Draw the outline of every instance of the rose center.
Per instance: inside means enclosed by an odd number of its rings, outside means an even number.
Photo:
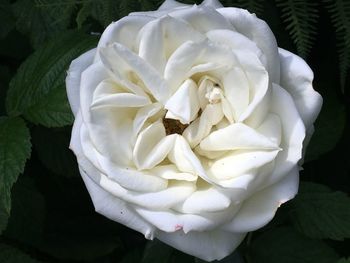
[[[222,92],[220,88],[218,88],[219,86],[220,85],[216,84],[215,83],[214,88],[213,88],[207,91],[206,95],[205,93],[205,98],[208,99],[209,103],[211,104],[215,104],[220,102],[221,100]]]
[[[180,134],[180,136],[183,132],[188,126],[188,124],[182,124],[179,120],[173,119],[163,118],[163,124],[165,128],[166,131],[166,135],[176,134]]]

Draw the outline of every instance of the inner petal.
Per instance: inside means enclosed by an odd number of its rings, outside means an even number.
[[[170,98],[166,103],[165,107],[171,115],[168,114],[164,117],[172,119],[177,119],[183,124],[188,124],[196,118],[199,108],[199,102],[197,94],[197,86],[195,82],[188,78]]]
[[[278,145],[277,145],[272,141],[268,138],[246,125],[242,123],[235,123],[230,125],[225,128],[214,131],[204,139],[200,142],[200,148],[207,151],[222,151],[226,150],[249,149],[278,149]]]

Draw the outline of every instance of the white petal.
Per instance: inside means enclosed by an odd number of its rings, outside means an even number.
[[[250,14],[247,10],[236,8],[221,8],[216,10],[230,21],[236,30],[250,39],[257,44],[257,45],[262,51],[266,57],[267,67],[271,81],[275,83],[279,83],[280,79],[280,62],[278,54],[278,47],[274,36],[271,30],[267,24],[262,20],[258,18],[254,14]]]
[[[88,127],[90,137],[97,150],[104,155],[117,164],[124,166],[130,165],[132,161],[132,156],[133,136],[132,132],[133,122],[133,118],[138,108],[95,107],[90,109],[91,117],[91,122]]]
[[[135,41],[135,37],[143,26],[154,19],[150,17],[144,16],[127,16],[115,22],[111,23],[104,31],[100,39],[98,46],[98,50],[105,47],[109,46],[109,45],[117,42],[123,45],[131,50],[137,51],[138,47],[134,46],[136,42]],[[97,53],[95,61],[99,59],[99,53]]]
[[[96,48],[84,53],[77,58],[71,62],[70,66],[67,72],[66,82],[66,86],[68,98],[73,113],[76,117],[78,111],[80,107],[80,90],[81,74],[87,67],[91,65],[96,52]]]
[[[148,97],[141,96],[130,93],[120,93],[116,94],[112,94],[96,100],[92,103],[91,108],[91,109],[95,109],[99,107],[141,107],[150,104],[150,101]]]
[[[217,0],[205,0],[200,4],[203,6],[211,7],[217,9],[217,8],[221,8],[224,6]]]
[[[185,213],[189,213],[198,214],[205,212],[214,212],[224,210],[228,208],[231,204],[230,198],[221,191],[214,187],[210,187],[205,189],[199,189],[187,198],[181,206],[181,210]]]
[[[264,165],[274,160],[279,151],[278,150],[264,151],[262,150],[258,151],[240,150],[230,152],[230,153],[216,160],[212,161],[210,160],[204,164],[208,173],[213,177],[219,180],[225,180],[230,179],[234,177],[246,174],[254,170],[254,169],[258,169]]]
[[[208,65],[211,70],[224,67],[226,70],[234,65],[239,63],[233,52],[229,48],[211,43],[207,40],[199,42],[194,42],[188,41],[181,45],[169,58],[164,73],[164,77],[168,83],[172,93],[176,91],[183,81],[190,77],[194,74],[199,72],[208,70]],[[198,68],[199,64],[201,68]]]
[[[207,4],[199,5],[200,6],[194,5],[190,8],[178,9],[168,14],[171,16],[183,20],[189,23],[196,30],[202,33],[205,33],[211,30],[218,29],[226,29],[233,30],[234,28],[226,18],[219,14],[216,10],[209,6],[206,5],[210,4],[208,0]]]
[[[158,177],[153,175],[146,172],[141,172],[137,170],[133,167],[124,166],[120,166],[110,160],[110,158],[105,157],[98,152],[95,148],[95,145],[92,144],[86,129],[83,124],[80,134],[82,145],[83,153],[86,158],[98,169],[109,178],[113,180],[118,183],[121,187],[140,192],[151,191],[159,191],[163,190],[167,188],[167,180]],[[121,155],[120,158],[124,158]]]
[[[252,181],[258,176],[256,170],[252,171],[252,172],[238,176],[225,180],[220,180],[217,182],[218,184],[219,185],[226,188],[235,189],[242,189],[246,190],[249,186]]]
[[[159,103],[154,103],[149,105],[148,105],[139,109],[134,119],[133,124],[133,130],[134,136],[137,136],[146,122],[149,118],[153,117],[159,113],[161,113],[162,105]]]
[[[83,151],[80,139],[80,130],[82,126],[82,118],[80,113],[78,113],[75,120],[72,132],[70,147],[76,155],[78,160],[81,175],[89,192],[96,211],[112,220],[116,221],[144,234],[146,238],[151,239],[153,238],[155,230],[153,226],[141,218],[128,204],[112,195],[99,186],[98,183],[101,177],[100,171],[85,157],[85,153]]]
[[[223,115],[221,104],[217,103],[218,104],[208,104],[205,108],[200,117],[194,120],[183,132],[183,136],[192,148],[199,144],[201,140],[209,134],[211,130],[213,125],[215,125],[223,118],[224,114]]]
[[[81,113],[85,123],[89,124],[91,122],[90,107],[93,100],[93,95],[98,86],[102,82],[110,77],[108,72],[101,62],[97,62],[90,66],[83,72],[81,76],[80,100]]]
[[[230,30],[216,29],[218,30],[213,30],[209,31],[206,35],[212,42],[216,43],[220,43],[221,45],[225,45],[238,52],[241,50],[245,52],[253,52],[260,60],[263,65],[266,66],[266,58],[265,56],[257,45],[252,40],[241,34],[237,32]]]
[[[151,173],[162,178],[169,180],[183,180],[192,182],[196,181],[198,177],[192,173],[188,173],[180,172],[175,165],[171,164],[167,165],[158,165],[150,170],[150,174]]]
[[[109,179],[105,176],[101,176],[99,184],[107,191],[123,200],[144,208],[153,210],[162,210],[167,209],[177,204],[182,202],[195,191],[195,184],[189,182],[181,181],[183,182],[177,181],[170,183],[166,189],[156,192],[149,192],[141,193],[128,190],[123,188],[118,184],[112,180]]]
[[[175,136],[166,136],[165,129],[161,122],[155,122],[141,132],[140,133],[136,141],[133,152],[133,157],[134,163],[139,170],[144,169],[150,169],[165,159],[168,154],[173,147],[175,140]]]
[[[264,121],[256,130],[260,133],[267,137],[271,141],[277,145],[280,145],[281,141],[282,133],[282,127],[280,118],[275,114],[271,113],[270,113]]]
[[[149,92],[159,101],[163,101],[169,97],[169,90],[164,80],[160,74],[149,64],[144,60],[127,48],[123,46],[118,43],[115,43],[110,46],[99,50],[103,62],[118,78],[122,79],[126,79],[130,78],[130,73],[133,72],[141,80],[148,92]]]
[[[249,94],[250,98],[250,102],[248,106],[244,111],[239,117],[238,121],[241,122],[247,119],[251,115],[256,112],[258,105],[265,102],[264,99],[265,96],[268,95],[269,81],[269,77],[268,73],[254,53],[250,52],[237,52],[236,55],[238,58],[250,84]]]
[[[162,3],[162,5],[157,9],[160,10],[167,10],[176,8],[181,7],[186,7],[191,5],[187,5],[173,0],[167,0]]]
[[[145,60],[156,69],[162,75],[166,64],[166,61],[175,50],[182,44],[187,41],[192,41],[197,42],[205,39],[205,36],[196,31],[188,24],[183,21],[167,16],[161,18],[153,21],[144,26],[137,37],[139,42],[139,56]]]
[[[245,111],[249,104],[249,82],[244,71],[241,67],[234,67],[222,76],[222,80],[225,97],[233,110],[234,114],[235,120],[238,121],[239,117]]]
[[[214,231],[198,232],[193,231],[186,234],[180,231],[174,233],[158,232],[157,234],[157,238],[169,245],[179,250],[197,257],[206,261],[219,260],[227,256],[235,250],[245,237],[245,234],[230,233],[230,232],[219,230],[212,230]]]
[[[221,211],[217,212],[203,212],[199,214],[187,214],[182,212],[178,212],[178,207],[167,210],[162,211],[145,209],[141,207],[135,207],[136,212],[140,214],[144,219],[153,224],[162,231],[169,232],[182,232],[186,234],[192,233],[197,231],[204,232],[209,232],[216,229],[226,223],[231,221],[234,216],[241,206],[237,205],[233,205]]]
[[[280,146],[283,150],[278,155],[276,159],[276,166],[273,173],[265,183],[272,183],[278,180],[292,169],[302,157],[302,149],[305,136],[305,127],[291,96],[283,89],[277,85],[273,85],[273,94],[271,102],[271,112],[279,116],[282,124],[282,141]]]
[[[214,182],[207,176],[207,175],[199,159],[194,153],[190,147],[187,141],[182,136],[176,135],[176,140],[173,148],[170,152],[168,156],[169,160],[174,164],[175,164],[180,171],[185,172],[192,173],[199,176],[204,180],[210,183]]]
[[[173,116],[176,116],[176,119],[180,120],[180,122],[184,124],[188,124],[195,119],[200,108],[197,93],[198,88],[194,81],[188,78],[170,98],[165,104],[165,108],[171,112]]]
[[[174,93],[182,82],[186,79],[189,71],[198,57],[201,53],[204,48],[205,44],[204,42],[198,43],[186,42],[177,49],[171,56],[168,60],[164,73],[164,78],[169,84],[170,90],[171,88],[171,93]]]
[[[242,123],[234,123],[225,128],[218,130],[213,132],[201,141],[200,145],[201,149],[208,151],[236,150],[239,149],[278,149],[278,145],[277,145],[268,138]]]
[[[92,200],[96,211],[101,214],[110,219],[120,223],[128,227],[144,234],[147,239],[153,239],[155,230],[153,225],[147,222],[141,217],[125,202],[114,196],[99,186],[93,181],[91,179],[87,173],[84,168],[81,168],[81,174],[83,178]]]
[[[299,176],[298,168],[296,166],[291,172],[278,182],[254,194],[244,202],[232,222],[223,227],[228,231],[245,233],[244,232],[253,231],[262,227],[268,223],[274,216],[277,210],[280,205],[293,198],[296,194],[298,190]]]
[[[313,72],[303,59],[296,55],[290,52],[280,48],[279,52],[281,64],[281,86],[287,90],[292,96],[297,107],[299,113],[307,129],[311,127],[319,113],[322,105],[322,98],[319,93],[314,90],[312,86],[313,76]]]

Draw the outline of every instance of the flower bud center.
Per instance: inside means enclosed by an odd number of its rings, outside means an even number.
[[[167,135],[176,134],[174,133],[181,135],[183,132],[188,126],[188,124],[182,124],[179,120],[166,118],[163,118],[163,124],[165,128],[166,134]]]
[[[205,94],[205,98],[208,99],[209,103],[211,104],[215,104],[220,102],[221,100],[222,92],[220,88],[219,89],[217,83],[216,85],[215,83],[214,88],[212,88]]]

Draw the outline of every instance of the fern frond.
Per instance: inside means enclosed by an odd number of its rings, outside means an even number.
[[[163,2],[162,0],[139,0],[140,6],[141,6],[141,10],[144,11],[156,10]]]
[[[317,26],[316,24],[318,19],[317,2],[311,2],[311,0],[276,0],[277,6],[281,8],[282,18],[286,24],[286,28],[296,46],[299,55],[305,58],[309,53],[313,45],[315,38]]]
[[[90,4],[91,12],[91,16],[99,22],[104,27],[108,26],[112,21],[116,21],[120,18],[119,13],[119,8],[118,1],[112,0],[92,0]]]
[[[68,28],[71,20],[71,16],[76,4],[72,0],[66,1],[61,0],[53,2],[48,0],[18,0],[12,4],[12,10],[16,20],[16,27],[19,32],[29,37],[32,45],[35,48],[41,45],[41,43],[45,41],[57,33]]]
[[[120,0],[119,7],[120,17],[123,17],[128,15],[129,13],[134,12],[139,10],[138,1],[122,0]]]
[[[343,92],[344,90],[347,74],[350,68],[350,1],[346,0],[323,0],[326,4],[326,8],[327,8],[330,14],[332,23],[335,29],[337,41],[337,49],[339,57],[339,61],[340,81]]]
[[[224,6],[231,7],[238,7],[240,8],[247,9],[249,12],[254,13],[258,16],[262,15],[264,6],[263,1],[264,0],[222,0],[221,2]]]
[[[260,16],[263,12],[263,1],[261,0],[238,0],[237,3],[239,7],[246,9],[251,12],[254,13],[258,16]]]

